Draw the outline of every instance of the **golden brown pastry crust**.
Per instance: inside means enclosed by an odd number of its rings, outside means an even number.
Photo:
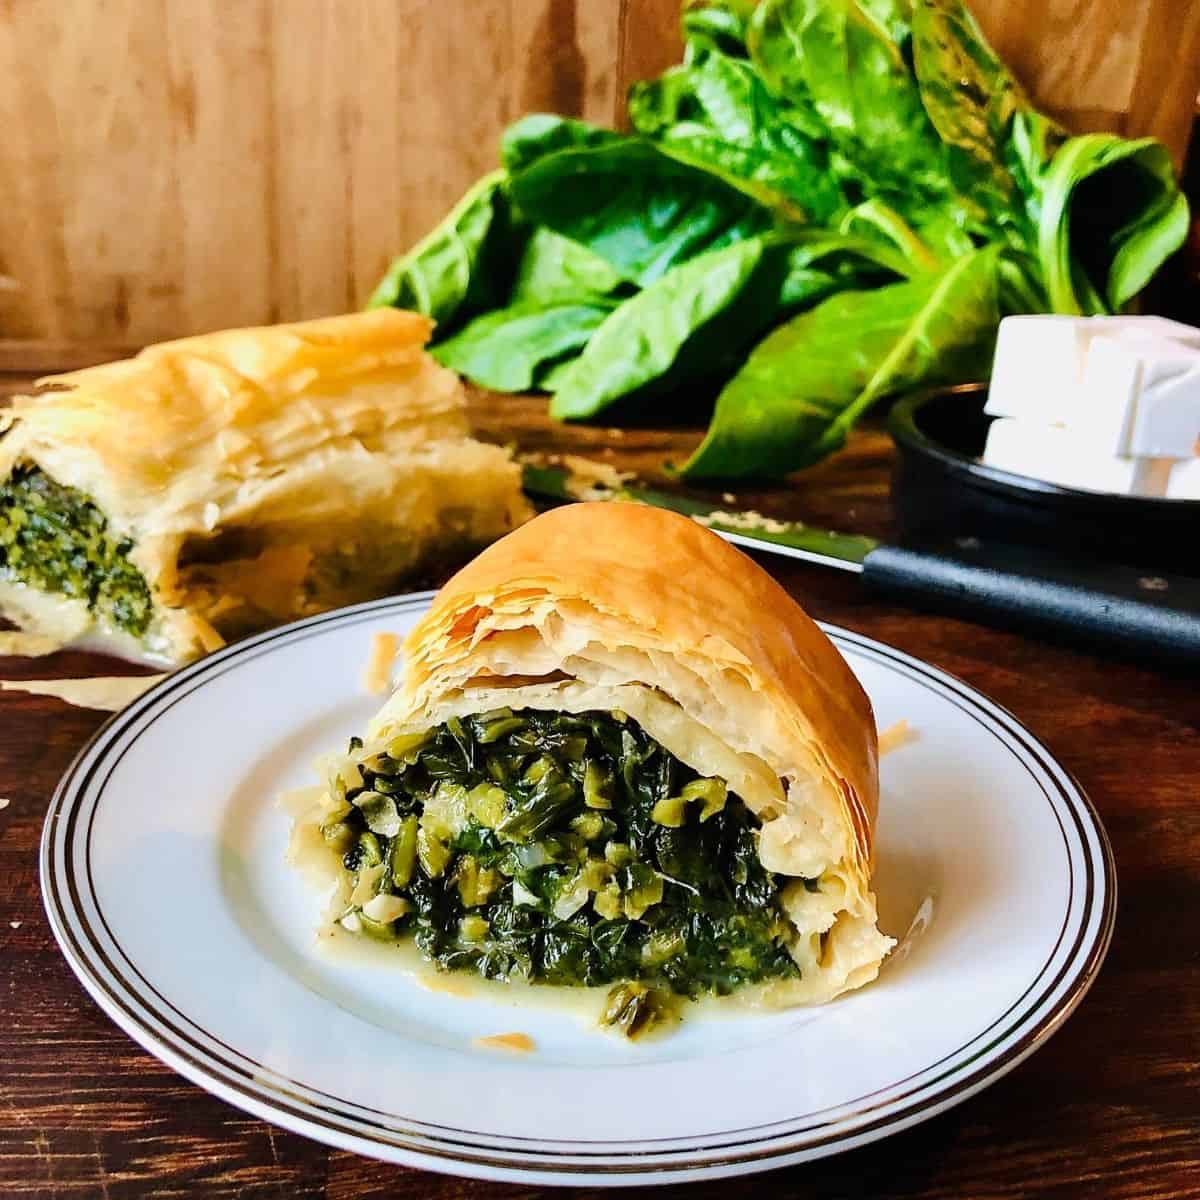
[[[464,638],[488,618],[487,598],[518,595],[531,604],[540,592],[554,600],[579,599],[637,625],[668,653],[695,648],[724,670],[744,675],[794,720],[799,735],[816,750],[836,779],[845,800],[864,862],[870,860],[878,802],[877,736],[873,712],[865,692],[829,639],[780,585],[739,550],[686,517],[641,505],[597,502],[554,509],[480,554],[441,589],[430,613],[408,639],[408,685],[415,689],[436,670],[438,658],[452,640]]]
[[[876,728],[870,702],[831,641],[767,573],[715,534],[683,516],[637,505],[609,502],[570,505],[544,514],[479,555],[440,591],[430,611],[406,640],[405,681],[371,726],[371,739],[424,729],[451,716],[505,704],[577,711],[595,707],[623,708],[671,751],[703,774],[722,774],[763,821],[758,850],[767,868],[798,879],[820,877],[817,893],[797,882],[784,888],[783,903],[799,934],[793,950],[804,978],[773,989],[781,1003],[821,1001],[873,978],[892,941],[878,932],[870,876],[878,793]]]
[[[392,449],[406,431],[466,433],[461,386],[454,374],[436,366],[422,351],[432,323],[417,314],[384,309],[294,324],[225,331],[147,347],[134,358],[39,380],[41,394],[16,398],[7,416],[13,427],[0,444],[0,474],[20,458],[35,462],[60,483],[86,492],[119,528],[142,536],[209,530],[276,506],[302,504],[304,517],[335,513],[347,494],[376,482],[345,479],[343,494],[305,485],[327,475],[320,451]],[[387,404],[380,403],[379,388],[387,389]]]
[[[41,394],[16,398],[1,427],[0,478],[22,463],[35,464],[58,483],[82,491],[98,505],[115,531],[136,543],[130,557],[150,582],[156,601],[155,634],[163,661],[185,660],[222,642],[213,622],[247,597],[223,595],[239,583],[238,572],[185,572],[179,558],[188,546],[233,531],[273,531],[244,561],[239,580],[259,587],[248,603],[256,615],[276,620],[299,614],[295,598],[324,537],[327,551],[339,541],[378,543],[397,557],[397,574],[438,536],[438,518],[448,508],[459,514],[464,544],[482,544],[505,533],[529,514],[519,490],[519,471],[503,450],[469,439],[462,383],[422,350],[433,325],[424,317],[390,308],[293,324],[224,331],[148,347],[132,359],[43,379]]]

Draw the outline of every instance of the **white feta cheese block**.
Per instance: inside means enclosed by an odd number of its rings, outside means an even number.
[[[996,417],[1027,418],[1049,424],[1062,420],[1071,407],[1082,377],[1088,338],[1088,319],[1063,316],[1009,316],[1000,322],[985,412]]]
[[[1097,413],[1106,415],[1127,407],[1128,417],[1116,452],[1136,457],[1163,457],[1186,460],[1200,452],[1200,350],[1156,338],[1144,340],[1099,338],[1091,345],[1083,386],[1088,402],[1097,404]]]
[[[1145,365],[1154,355],[1156,346],[1167,350],[1180,349],[1175,343],[1099,337],[1089,345],[1076,406],[1062,422],[1070,428],[1093,435],[1098,447],[1110,454],[1130,456],[1133,431]]]
[[[1087,318],[1094,323],[1100,323],[1099,336],[1128,336],[1136,338],[1152,337],[1166,339],[1200,351],[1200,327],[1158,316],[1120,316],[1116,317],[1099,317]]]
[[[1167,492],[1168,498],[1200,501],[1200,457],[1174,463],[1170,475]]]
[[[1094,439],[1064,427],[1008,418],[993,421],[989,429],[983,459],[986,465],[1060,485],[1091,491],[1143,496],[1165,496],[1171,475],[1172,460],[1164,458],[1132,458],[1109,453],[1098,447]]]
[[[1082,420],[1097,423],[1099,440],[1107,445],[1117,436],[1128,435],[1130,415],[1118,393],[1109,391],[1109,409],[1101,417],[1095,413],[1095,399],[1085,378],[1089,353],[1098,339],[1158,342],[1167,347],[1187,347],[1200,353],[1200,329],[1160,317],[1125,316],[1113,317],[1077,317],[1057,315],[1018,315],[1004,318],[1000,324],[986,411],[996,417],[1026,418],[1048,424],[1074,425]]]

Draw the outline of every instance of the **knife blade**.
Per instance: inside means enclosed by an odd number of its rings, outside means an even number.
[[[819,529],[800,522],[776,520],[753,513],[731,511],[699,500],[653,489],[631,480],[624,480],[616,487],[601,478],[581,475],[565,467],[526,463],[523,468],[524,490],[533,497],[561,501],[583,500],[623,500],[669,510],[694,519],[733,543],[747,548],[763,550],[850,572],[862,573],[865,556],[881,544],[871,537]]]
[[[581,474],[565,466],[525,463],[523,479],[526,492],[536,499],[564,502],[587,499],[633,502],[674,511],[701,523],[734,544],[858,574],[874,590],[915,605],[1076,644],[1095,647],[1177,668],[1200,666],[1200,579],[1081,559],[1073,560],[1039,549],[965,536],[917,545],[889,545],[876,539],[726,509],[697,499],[649,488],[598,463],[596,473]]]

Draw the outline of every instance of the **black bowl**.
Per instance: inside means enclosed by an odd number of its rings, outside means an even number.
[[[970,536],[1045,546],[1113,561],[1200,575],[1197,556],[1200,545],[1200,501],[1130,497],[1066,487],[987,466],[980,461],[991,419],[983,412],[988,390],[985,384],[969,384],[911,394],[894,403],[887,423],[898,448],[893,475],[893,502],[905,541]]]

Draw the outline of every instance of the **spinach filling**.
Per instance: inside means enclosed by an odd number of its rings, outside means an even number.
[[[374,897],[341,917],[344,927],[386,940],[411,934],[422,953],[441,968],[475,971],[486,977],[572,985],[627,984],[610,996],[609,1019],[630,1034],[655,1016],[655,997],[643,984],[690,997],[728,993],[745,984],[799,975],[785,945],[790,932],[779,905],[780,877],[765,871],[755,851],[757,820],[721,779],[699,777],[621,713],[590,712],[576,715],[505,709],[446,723],[423,738],[397,738],[383,751],[364,759],[322,832],[361,884],[364,870]]]
[[[59,485],[36,467],[17,468],[0,488],[0,578],[10,578],[44,591],[83,600],[91,610],[135,637],[143,636],[149,624],[152,604],[147,581],[127,557],[134,544],[109,532],[104,514],[82,492]]]

